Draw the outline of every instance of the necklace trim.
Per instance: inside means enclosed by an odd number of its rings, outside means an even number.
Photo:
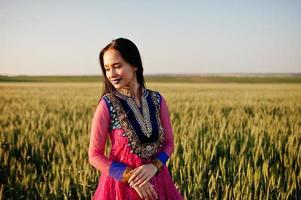
[[[129,89],[120,88],[122,89],[118,89],[117,91],[122,94],[126,96],[131,97],[131,94]]]
[[[130,90],[130,89],[121,88],[116,90],[113,92],[118,92],[120,94],[125,96],[129,98],[133,98],[132,97]],[[141,96],[145,96],[145,93],[148,91],[144,88],[142,88],[142,93],[143,95]]]

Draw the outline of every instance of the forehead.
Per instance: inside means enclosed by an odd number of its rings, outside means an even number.
[[[124,62],[123,58],[122,58],[120,53],[118,53],[120,52],[114,49],[110,49],[106,51],[103,56],[103,61],[105,66],[114,65],[112,64],[120,63]]]

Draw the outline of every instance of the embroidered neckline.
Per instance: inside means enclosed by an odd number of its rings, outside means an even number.
[[[110,104],[116,113],[120,113],[118,115],[114,115],[113,119],[115,116],[119,122],[120,126],[125,130],[122,136],[128,138],[128,145],[131,149],[129,152],[134,153],[143,158],[148,159],[152,157],[163,145],[164,139],[164,131],[161,123],[160,116],[160,106],[159,102],[160,102],[159,98],[160,98],[156,92],[148,91],[149,95],[151,95],[151,99],[155,104],[155,113],[158,126],[158,138],[156,141],[144,143],[141,143],[136,132],[128,120],[126,113],[117,97],[117,96],[112,93],[107,94],[105,98],[110,101],[109,105]]]
[[[148,92],[145,88],[143,96],[141,96],[141,101],[142,113],[141,113],[139,108],[132,97],[129,97],[122,94],[118,91],[115,91],[114,94],[119,97],[125,100],[132,110],[136,119],[139,124],[144,135],[148,137],[148,138],[151,137],[152,133],[152,127],[151,123],[150,114],[146,98],[148,93]]]

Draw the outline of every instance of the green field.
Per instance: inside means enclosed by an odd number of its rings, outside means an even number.
[[[301,84],[287,84],[287,81],[272,80],[268,84],[248,83],[252,80],[238,83],[201,83],[197,81],[192,83],[158,81],[147,84],[148,88],[158,90],[166,98],[169,108],[174,132],[175,150],[168,164],[174,181],[180,188],[181,193],[187,199],[297,199],[301,197]],[[92,118],[102,90],[102,83],[98,82],[83,81],[79,82],[55,83],[42,82],[36,83],[0,83],[0,137],[0,199],[89,199],[96,188],[99,174],[88,162],[89,132]]]

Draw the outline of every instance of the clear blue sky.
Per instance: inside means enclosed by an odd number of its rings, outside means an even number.
[[[128,38],[135,42],[141,53],[146,74],[171,73],[181,74],[186,73],[278,73],[301,72],[301,1],[286,0],[230,1],[106,1],[99,0],[95,1],[31,1],[0,0],[0,74],[13,75],[100,75],[101,71],[98,61],[99,51],[111,40],[120,37]]]

